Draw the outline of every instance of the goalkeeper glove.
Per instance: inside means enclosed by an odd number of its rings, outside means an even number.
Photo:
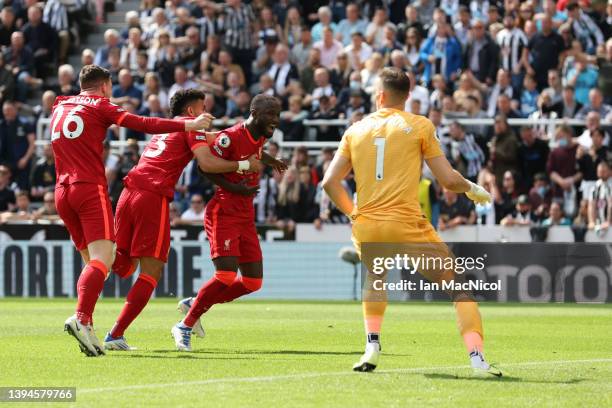
[[[468,198],[477,204],[485,204],[491,202],[491,195],[484,188],[477,184],[470,181],[470,190],[465,193]]]

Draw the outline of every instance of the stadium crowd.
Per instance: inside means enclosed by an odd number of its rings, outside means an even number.
[[[207,110],[225,122],[248,118],[251,96],[262,93],[279,96],[284,106],[276,140],[339,142],[344,127],[329,125],[307,128],[303,119],[345,119],[352,124],[374,109],[373,91],[378,72],[387,65],[403,69],[410,78],[413,89],[405,110],[430,117],[446,155],[456,169],[491,192],[495,204],[477,209],[464,196],[440,189],[425,169],[419,197],[426,214],[440,230],[464,224],[543,225],[577,225],[606,230],[611,220],[612,205],[611,148],[609,131],[612,115],[612,1],[599,0],[523,1],[449,0],[273,1],[142,0],[139,9],[126,12],[124,28],[104,31],[104,46],[81,51],[81,64],[98,64],[111,70],[114,85],[112,101],[129,111],[149,116],[167,117],[169,100],[178,89],[196,88],[205,89]],[[85,0],[64,1],[4,0],[0,15],[0,97],[3,102],[0,145],[0,222],[35,217],[49,213],[55,179],[52,149],[45,147],[37,157],[34,143],[37,120],[49,118],[55,96],[78,94],[77,71],[65,62],[69,51],[78,49],[83,30],[94,20],[92,10],[101,3]],[[274,140],[268,144],[269,153],[283,155],[292,165],[283,176],[265,172],[255,201],[257,221],[292,231],[298,222],[345,223],[349,220],[333,206],[318,184],[335,151],[326,147],[314,156],[304,146],[282,151]],[[215,188],[192,164],[186,168],[176,191],[171,213],[173,224],[201,222],[204,209]],[[137,163],[141,151],[137,142],[147,140],[148,135],[127,131],[128,144],[121,154],[105,146],[108,186],[115,203],[122,188],[121,178]],[[549,125],[510,126],[508,118],[556,119],[584,119],[585,126]],[[460,124],[458,120],[494,118],[494,125]],[[108,141],[119,139],[119,129],[109,130]],[[345,181],[347,191],[356,191],[350,174]],[[27,103],[32,94],[41,96],[35,107]],[[30,200],[42,207],[33,213]]]

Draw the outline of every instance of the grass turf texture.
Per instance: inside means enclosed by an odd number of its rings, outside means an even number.
[[[245,301],[216,306],[205,316],[206,339],[193,338],[194,353],[177,353],[168,330],[179,319],[175,301],[154,299],[126,333],[130,344],[140,349],[133,352],[109,352],[106,357],[88,358],[79,352],[76,341],[63,332],[63,321],[73,312],[74,300],[39,300],[5,299],[0,302],[0,386],[76,386],[78,406],[113,407],[268,406],[420,406],[519,407],[568,406],[595,407],[612,406],[612,308],[608,305],[510,305],[488,304],[481,307],[487,335],[485,349],[489,361],[498,362],[505,375],[502,379],[476,379],[470,377],[466,353],[455,328],[453,307],[448,304],[393,304],[389,306],[382,333],[383,355],[377,371],[370,374],[350,372],[363,351],[364,341],[360,306],[356,303],[273,302]],[[99,338],[111,327],[122,305],[122,301],[103,299],[97,306],[95,320]],[[20,407],[41,405],[21,403]]]

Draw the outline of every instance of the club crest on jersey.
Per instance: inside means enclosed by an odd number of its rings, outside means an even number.
[[[226,239],[224,242],[224,251],[230,251],[230,247],[231,239]]]
[[[220,147],[225,148],[229,147],[231,143],[229,136],[225,135],[223,135],[218,139],[218,143]]]

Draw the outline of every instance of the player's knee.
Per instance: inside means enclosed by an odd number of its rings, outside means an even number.
[[[217,270],[214,275],[214,278],[219,281],[228,286],[232,284],[233,283],[235,279],[237,274],[235,271],[227,270],[228,271],[222,270]]]
[[[156,258],[149,257],[145,257],[140,259],[140,265],[141,273],[149,276],[157,281],[159,281],[163,272],[164,262]]]
[[[122,278],[126,278],[130,276],[136,269],[136,265],[125,251],[121,249],[117,249],[115,258],[112,267],[112,271],[117,275]]]
[[[261,289],[263,283],[263,279],[261,278],[251,278],[242,276],[241,279],[243,286],[252,293]]]

